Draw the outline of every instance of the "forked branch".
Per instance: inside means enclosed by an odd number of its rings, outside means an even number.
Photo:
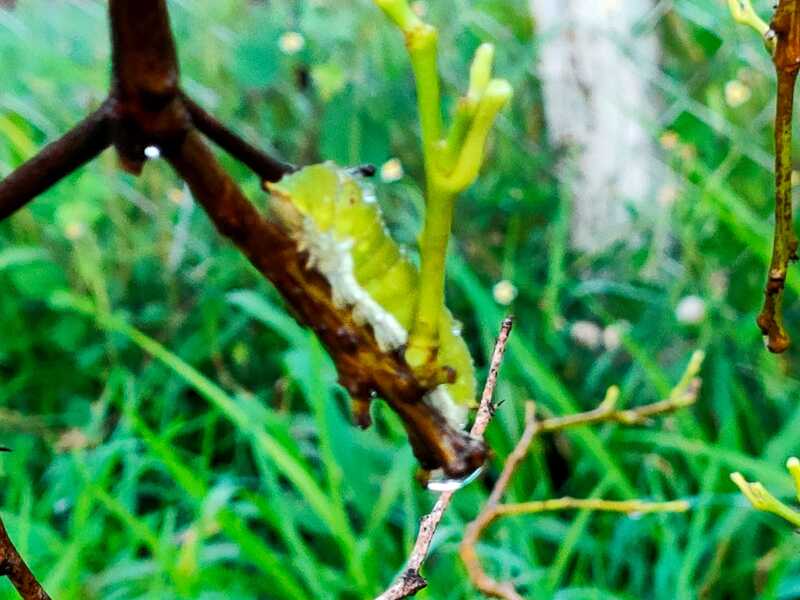
[[[535,405],[532,401],[526,404],[526,426],[520,439],[506,461],[502,471],[488,499],[477,518],[468,525],[460,549],[460,555],[474,586],[481,592],[489,596],[513,600],[523,600],[512,583],[496,581],[484,570],[477,552],[477,544],[486,529],[499,518],[525,514],[576,509],[626,513],[681,512],[689,509],[689,504],[683,501],[663,502],[648,502],[641,500],[615,501],[599,499],[578,499],[569,497],[513,504],[500,504],[501,500],[519,466],[526,457],[535,438],[543,433],[562,431],[569,428],[605,422],[612,422],[633,425],[643,424],[653,417],[681,409],[695,403],[701,381],[697,378],[704,356],[702,352],[695,352],[684,374],[667,399],[651,404],[624,410],[617,409],[619,390],[615,387],[610,388],[605,398],[596,409],[578,414],[541,420],[537,418]]]
[[[218,162],[203,140],[204,135],[255,172],[263,180],[275,182],[295,167],[266,154],[244,140],[198,106],[181,91],[177,55],[165,0],[110,0],[109,11],[112,36],[113,77],[109,97],[95,113],[0,182],[0,220],[10,215],[110,145],[116,148],[122,167],[137,175],[154,148],[166,158],[185,181],[216,226],[284,296],[299,321],[314,329],[336,364],[340,379],[358,405],[376,394],[384,398],[402,419],[417,457],[424,468],[442,468],[450,477],[460,477],[474,471],[486,458],[485,444],[450,426],[441,414],[422,400],[430,386],[422,381],[398,352],[385,353],[379,348],[371,328],[334,303],[328,281],[307,263],[307,257],[287,233],[260,214]]]
[[[16,212],[37,196],[74,171],[100,154],[110,143],[110,108],[107,102],[58,140],[46,146],[34,157],[22,165],[0,182],[0,221]]]

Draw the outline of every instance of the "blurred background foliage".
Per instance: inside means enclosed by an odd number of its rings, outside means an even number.
[[[736,468],[787,495],[791,488],[781,463],[800,448],[796,347],[780,358],[767,354],[753,320],[759,306],[771,234],[771,116],[775,87],[768,57],[752,32],[733,25],[723,1],[662,0],[640,27],[657,31],[665,49],[660,64],[641,64],[663,96],[658,121],[648,124],[676,178],[651,203],[661,202],[659,222],[635,214],[636,236],[597,255],[568,251],[569,199],[553,175],[559,151],[546,142],[537,77],[537,37],[524,0],[428,1],[428,19],[441,27],[441,70],[450,101],[461,91],[472,52],[481,40],[497,44],[497,74],[511,80],[517,92],[493,136],[490,166],[459,204],[448,297],[465,330],[481,373],[502,315],[511,310],[519,317],[497,396],[505,401],[488,434],[497,457],[486,478],[458,493],[425,570],[431,586],[420,598],[476,598],[455,553],[465,523],[474,517],[499,464],[521,432],[523,401],[534,397],[543,411],[557,414],[595,406],[609,384],[620,383],[624,405],[643,404],[665,395],[696,347],[708,350],[699,405],[650,427],[581,429],[539,444],[512,487],[514,501],[558,496],[667,499],[689,498],[690,513],[632,518],[583,514],[543,515],[498,523],[479,549],[491,572],[514,581],[531,598],[800,598],[800,540],[782,521],[751,512],[727,478]],[[354,430],[332,366],[312,336],[295,325],[275,293],[233,248],[222,241],[164,163],[150,163],[139,180],[119,172],[109,151],[0,226],[0,441],[15,451],[0,458],[0,511],[20,549],[55,598],[367,598],[383,588],[402,566],[419,519],[434,499],[414,482],[415,464],[398,421],[383,405],[375,406],[377,426],[365,433]],[[173,2],[172,7],[186,90],[244,136],[294,162],[390,163],[377,186],[397,238],[412,246],[419,227],[421,168],[411,74],[400,38],[368,0]],[[107,86],[109,53],[104,2],[20,0],[15,10],[0,13],[0,177],[101,102]],[[264,202],[258,181],[239,164],[222,157],[255,202]],[[787,299],[789,328],[800,332],[796,272]],[[0,581],[0,598],[15,597],[6,581]]]

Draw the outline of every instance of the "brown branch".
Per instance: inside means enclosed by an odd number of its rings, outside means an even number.
[[[448,491],[440,494],[431,512],[422,518],[418,535],[406,565],[406,569],[389,588],[376,598],[376,600],[396,600],[412,596],[427,586],[427,582],[420,574],[420,570],[429,553],[434,535],[451,501],[454,491]],[[503,322],[492,355],[489,372],[482,396],[476,419],[471,430],[471,435],[481,440],[496,409],[493,399],[494,391],[510,333],[513,325],[513,318],[507,317]]]
[[[274,158],[243,139],[212,116],[184,93],[183,101],[190,114],[193,124],[197,129],[230,155],[238,160],[260,177],[262,181],[277,182],[282,176],[295,170],[294,166]]]
[[[50,600],[50,597],[43,588],[20,555],[10,539],[1,518],[0,521],[0,576],[6,576],[19,593],[23,600]]]
[[[191,120],[178,92],[179,70],[176,51],[165,0],[110,0],[109,11],[112,45],[112,77],[110,97],[114,111],[114,142],[122,167],[132,173],[138,175],[147,159],[145,149],[151,145],[163,150],[178,145],[191,127]]]
[[[576,508],[620,512],[656,512],[688,510],[689,506],[685,502],[649,503],[638,500],[619,502],[605,500],[564,498],[513,504],[499,504],[520,464],[526,457],[535,438],[542,433],[558,432],[569,428],[604,422],[613,422],[631,425],[644,423],[652,417],[677,410],[695,403],[699,391],[700,381],[697,377],[704,355],[696,351],[681,379],[667,399],[654,403],[626,410],[617,410],[616,405],[620,391],[615,387],[610,388],[604,400],[596,409],[578,414],[541,420],[537,419],[535,405],[532,401],[526,404],[525,429],[514,449],[509,455],[490,495],[479,514],[467,527],[460,548],[460,555],[472,583],[479,591],[488,596],[512,600],[523,600],[512,583],[497,581],[485,572],[477,552],[477,543],[487,528],[500,517],[506,516]]]
[[[285,231],[262,216],[220,166],[201,138],[203,133],[264,179],[274,181],[293,167],[271,157],[240,138],[181,93],[176,51],[165,0],[110,0],[109,9],[112,44],[113,76],[110,94],[103,107],[66,136],[46,149],[0,183],[0,219],[9,215],[39,193],[113,143],[124,169],[138,175],[147,159],[145,151],[150,145],[159,149],[188,184],[220,232],[234,242],[256,268],[278,288],[299,320],[314,329],[335,362],[341,382],[353,396],[355,417],[361,426],[369,423],[369,404],[376,393],[384,398],[402,418],[415,454],[425,469],[442,468],[448,476],[458,478],[477,470],[488,454],[482,441],[452,428],[438,411],[422,401],[432,385],[419,379],[406,363],[401,352],[384,353],[379,349],[370,326],[357,322],[349,311],[335,306],[327,280],[307,264],[307,257]]]
[[[166,103],[173,100],[178,83],[179,69],[176,50],[169,20],[168,8],[164,0],[111,0],[109,6],[112,52],[113,87],[118,98],[124,102],[134,98],[148,105],[151,110],[157,110],[156,100],[161,99]]]
[[[775,222],[772,254],[765,292],[764,304],[756,322],[767,339],[767,347],[772,352],[781,353],[788,349],[790,340],[783,325],[782,309],[783,297],[789,263],[797,260],[798,240],[793,228],[792,209],[792,134],[793,104],[797,77],[800,66],[800,0],[781,0],[777,5],[768,33],[775,44],[773,59],[778,83],[774,133],[775,141]]]
[[[8,217],[72,172],[101,153],[110,143],[108,104],[104,103],[101,107],[79,123],[64,136],[48,145],[0,182],[0,221]]]

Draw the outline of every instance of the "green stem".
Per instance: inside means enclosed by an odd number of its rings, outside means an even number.
[[[445,272],[447,250],[453,217],[454,205],[457,195],[472,183],[477,176],[483,157],[483,146],[497,112],[508,100],[511,94],[510,85],[504,81],[491,79],[493,48],[489,43],[478,47],[471,68],[468,94],[458,103],[453,124],[444,141],[440,97],[440,85],[437,67],[437,29],[418,18],[409,7],[407,0],[374,0],[377,4],[403,32],[416,81],[418,109],[421,127],[426,178],[426,207],[424,224],[420,239],[421,269],[417,304],[406,353],[408,364],[435,385],[440,375],[434,368],[439,342],[439,322],[444,304]]]
[[[411,367],[420,367],[434,360],[438,345],[439,323],[444,302],[445,274],[447,250],[452,223],[455,195],[443,189],[428,177],[427,203],[424,226],[420,241],[421,267],[420,284],[415,321],[413,326],[405,358]]]
[[[447,140],[425,148],[426,158],[427,201],[425,222],[420,244],[422,262],[419,297],[415,320],[405,358],[413,369],[434,361],[438,342],[438,323],[444,303],[445,270],[447,249],[456,197],[476,179],[483,159],[486,140],[497,113],[511,96],[511,87],[505,80],[493,80],[469,86],[478,88],[463,100]],[[475,101],[469,96],[481,94],[476,107],[472,108],[468,103]],[[443,163],[450,168],[448,173],[442,172]],[[472,81],[481,79],[473,74]],[[487,60],[491,60],[490,49]]]
[[[510,84],[506,80],[495,79],[490,82],[481,98],[471,122],[470,127],[463,140],[457,154],[457,159],[451,171],[437,183],[455,194],[469,187],[476,179],[483,161],[485,147],[487,138],[498,112],[510,99],[512,92]]]
[[[420,239],[421,269],[419,294],[406,357],[408,363],[413,369],[433,364],[439,342],[438,325],[444,303],[444,287],[446,255],[452,220],[454,196],[443,191],[436,183],[442,125],[440,101],[440,87],[437,69],[437,31],[431,26],[418,21],[405,34],[417,88],[417,102],[422,134],[423,154],[426,176],[426,205],[424,226]]]
[[[417,101],[422,134],[424,157],[426,170],[429,174],[435,167],[436,147],[441,137],[442,122],[440,102],[440,87],[436,61],[438,35],[436,29],[429,25],[421,22],[405,33],[407,45],[416,82],[417,92]]]
[[[452,123],[448,132],[446,141],[442,142],[440,146],[442,158],[442,167],[445,172],[451,172],[455,166],[467,135],[470,129],[477,107],[477,102],[468,96],[459,98],[454,114]]]

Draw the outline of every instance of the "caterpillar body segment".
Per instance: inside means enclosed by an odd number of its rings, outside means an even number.
[[[285,177],[277,184],[268,184],[271,212],[297,241],[300,248],[308,253],[310,263],[325,276],[331,286],[334,302],[352,310],[355,318],[371,326],[377,342],[384,352],[399,349],[407,343],[409,330],[412,324],[419,286],[419,272],[388,233],[378,204],[372,191],[347,171],[328,162],[307,167]],[[426,396],[426,401],[433,405],[455,426],[465,426],[468,411],[475,403],[474,366],[466,344],[460,334],[460,325],[444,307],[440,319],[438,365],[450,367],[456,371],[455,382],[440,385]]]

